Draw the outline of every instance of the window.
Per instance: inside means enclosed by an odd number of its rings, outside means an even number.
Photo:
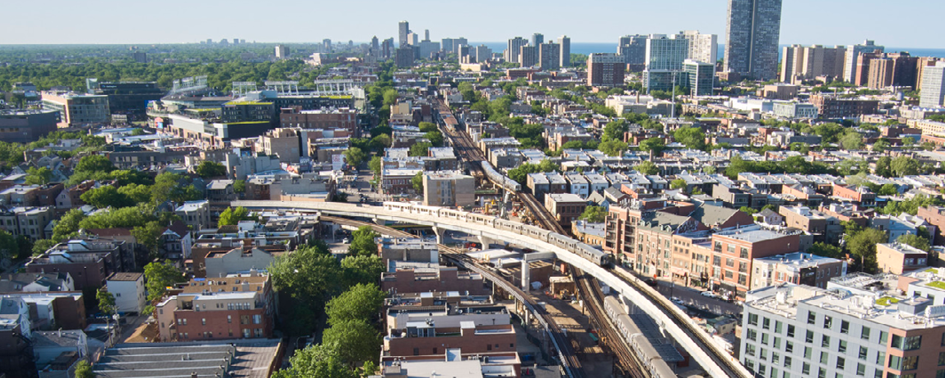
[[[838,352],[843,353],[845,353],[847,349],[847,341],[845,340],[840,340],[838,346]]]
[[[917,367],[919,356],[907,356],[902,359],[902,369],[900,369],[904,371],[909,370],[915,370]]]
[[[845,368],[845,359],[841,357],[838,357],[837,360],[836,364],[836,368],[841,370]]]
[[[756,331],[752,329],[748,329],[746,335],[747,339],[754,341],[757,339],[757,333]]]
[[[804,362],[802,366],[802,374],[806,375],[809,374],[810,374],[810,364],[806,362]]]
[[[904,337],[897,335],[893,335],[892,342],[892,347],[905,351],[915,350],[921,348],[921,335],[915,336]]]
[[[818,378],[826,378],[826,371],[825,369],[821,367],[822,368],[818,368]]]
[[[735,260],[732,258],[727,258],[726,261],[726,266],[729,267],[734,267],[735,265]]]
[[[772,352],[771,361],[774,364],[778,364],[780,361],[780,357],[778,353],[774,352]]]
[[[253,324],[261,324],[261,315],[253,315]]]
[[[891,355],[889,359],[888,366],[889,368],[897,370],[903,370],[902,367],[902,357],[894,355]]]
[[[748,248],[744,247],[741,247],[740,250],[740,258],[748,258]]]
[[[945,370],[938,370],[936,373],[936,378],[945,378]]]
[[[804,358],[807,359],[811,359],[812,353],[812,349],[809,347],[805,347],[804,352]]]
[[[888,337],[888,333],[885,331],[880,331],[880,335],[879,340],[880,344],[884,345],[884,347],[887,343]]]
[[[206,325],[206,319],[204,318],[201,319],[201,324],[204,325]]]
[[[810,343],[812,343],[814,338],[814,334],[813,331],[808,330],[807,332],[806,330],[806,335],[805,342]]]
[[[774,348],[779,350],[780,349],[781,339],[780,337],[774,337],[774,340],[772,345],[773,347]]]
[[[769,334],[767,333],[763,333],[761,339],[762,344],[767,345],[768,345],[769,338]]]
[[[941,352],[939,353],[938,362],[938,366],[945,366],[945,352]]]
[[[859,353],[858,355],[859,359],[863,360],[867,360],[868,350],[866,347],[860,346],[859,349]]]
[[[227,315],[227,321],[228,323],[232,323],[232,319],[231,315]]]
[[[823,364],[827,364],[827,363],[829,359],[829,354],[826,352],[822,351],[820,354],[820,363]]]
[[[787,336],[790,337],[794,337],[795,333],[795,326],[793,325],[788,325],[787,330]]]
[[[832,317],[828,316],[825,315],[824,318],[823,326],[825,329],[829,329],[832,328]]]
[[[763,348],[760,348],[760,358],[763,360],[767,360],[767,350]]]
[[[794,342],[787,341],[785,344],[785,351],[789,353],[793,353],[793,348],[794,350],[793,343]]]
[[[830,343],[830,337],[826,335],[822,335],[822,347],[826,347],[825,348],[829,347]]]
[[[768,318],[763,318],[762,323],[762,328],[766,330],[770,329],[770,319]]]
[[[843,334],[848,334],[849,332],[849,327],[850,323],[848,321],[844,320],[842,320],[841,323],[841,327],[840,332]]]
[[[812,312],[809,312],[808,315],[807,323],[812,325],[815,324],[816,320],[816,313]]]
[[[883,365],[885,362],[885,352],[883,351],[879,351],[878,353],[877,351],[877,356],[875,362],[875,363],[879,365]]]
[[[792,364],[792,357],[788,356],[785,356],[784,359],[784,367],[786,368],[790,368]]]
[[[782,331],[782,322],[778,321],[775,321],[775,332],[777,333],[781,333]]]
[[[749,324],[755,326],[759,325],[758,324],[758,315],[756,314],[749,314],[748,321]]]
[[[861,332],[861,339],[864,340],[869,340],[870,334],[870,328],[863,326]],[[945,345],[945,337],[943,337],[943,345]]]
[[[856,375],[859,376],[864,376],[865,374],[865,370],[866,368],[864,364],[860,363],[857,364]]]

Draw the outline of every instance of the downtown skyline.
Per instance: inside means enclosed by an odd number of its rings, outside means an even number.
[[[402,1],[395,8],[384,2],[366,1],[363,12],[349,17],[320,17],[320,13],[337,15],[352,11],[341,4],[317,4],[289,2],[266,17],[245,10],[253,3],[239,1],[223,2],[209,1],[196,4],[173,1],[161,7],[101,0],[96,7],[78,7],[72,3],[55,1],[51,5],[61,4],[69,11],[51,12],[22,3],[10,4],[5,8],[18,16],[5,23],[10,30],[30,30],[30,33],[7,33],[0,35],[0,45],[15,44],[140,44],[193,43],[210,38],[214,40],[238,37],[248,41],[297,43],[316,42],[322,40],[366,42],[373,36],[383,39],[397,36],[397,22],[408,20],[413,31],[421,33],[429,28],[432,40],[461,36],[473,41],[501,42],[516,36],[526,37],[536,32],[551,36],[569,35],[573,43],[609,43],[626,34],[668,34],[687,29],[719,35],[719,44],[724,44],[727,1],[682,0],[677,3],[686,11],[675,12],[671,18],[645,17],[646,14],[665,14],[658,3],[602,1],[591,7],[577,7],[570,3],[547,1],[540,8],[548,11],[540,17],[527,17],[535,12],[534,3],[486,1],[482,7],[456,7],[454,12],[448,12],[428,1]],[[945,12],[945,4],[908,1],[890,5],[875,0],[818,2],[807,0],[793,0],[783,4],[780,44],[850,45],[871,38],[890,46],[909,48],[936,48],[940,46],[933,31],[936,16]],[[893,27],[877,28],[876,24],[891,25],[888,20],[906,18],[910,20],[910,28]],[[74,20],[91,20],[108,15],[107,21],[76,24]],[[144,22],[135,13],[146,14],[154,22]],[[869,10],[886,6],[881,15]],[[43,20],[43,28],[34,28],[37,19]],[[461,14],[465,17],[443,17],[444,14]],[[849,14],[845,20],[836,14]],[[593,23],[581,22],[593,18]],[[293,12],[279,12],[290,8]]]

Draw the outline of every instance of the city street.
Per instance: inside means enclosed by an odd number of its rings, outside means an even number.
[[[674,285],[669,282],[659,280],[657,290],[667,298],[676,297],[683,301],[685,305],[698,309],[716,314],[741,314],[743,307],[735,303],[730,303],[720,299],[706,297],[700,294],[701,291],[679,285]]]

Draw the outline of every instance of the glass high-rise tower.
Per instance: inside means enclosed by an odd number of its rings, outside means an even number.
[[[769,80],[777,78],[779,40],[782,0],[729,0],[728,17],[726,35],[726,45],[724,53],[724,70],[730,72],[736,72],[759,80]]]

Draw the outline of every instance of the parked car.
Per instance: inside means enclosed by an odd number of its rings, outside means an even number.
[[[347,237],[342,240],[343,245],[344,244],[349,244],[350,242],[349,238],[347,238]]]
[[[717,298],[720,297],[716,294],[710,291],[704,291],[700,293],[702,294],[700,295],[711,298]]]
[[[658,285],[657,281],[655,279],[651,278],[647,278],[643,280],[646,284],[652,287],[657,287]]]

